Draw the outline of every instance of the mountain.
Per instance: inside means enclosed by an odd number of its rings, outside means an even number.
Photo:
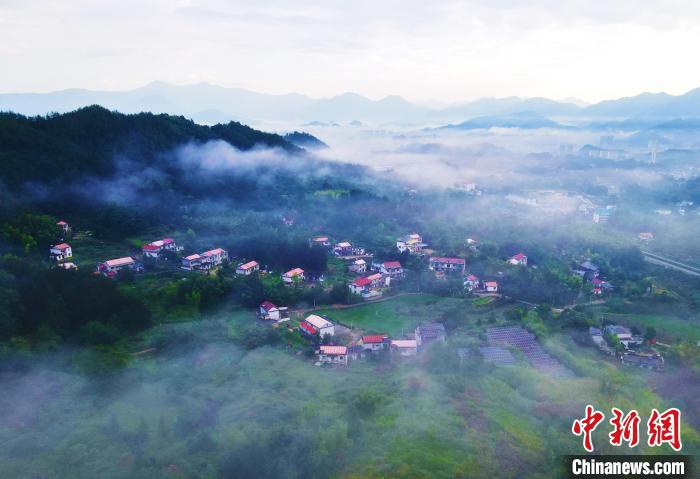
[[[95,91],[80,89],[71,89],[48,93],[14,93],[0,94],[0,110],[12,111],[28,115],[42,115],[51,112],[68,112],[84,106],[96,104],[128,113],[147,111],[185,116],[203,124],[225,123],[232,120],[245,122],[280,121],[300,124],[311,123],[346,123],[352,121],[417,125],[455,123],[479,117],[502,116],[527,112],[545,117],[578,119],[587,121],[620,120],[635,118],[649,118],[666,119],[700,117],[700,88],[676,96],[663,93],[645,93],[586,106],[577,101],[557,101],[544,98],[485,98],[465,103],[439,106],[413,103],[398,96],[388,96],[379,100],[372,100],[355,93],[346,93],[332,97],[317,99],[294,93],[279,95],[260,93],[240,88],[229,88],[203,83],[180,86],[159,82],[153,82],[143,87],[128,91]]]
[[[69,113],[32,118],[12,113],[0,113],[0,180],[9,185],[21,185],[27,181],[60,182],[88,176],[108,176],[117,170],[117,157],[127,157],[141,168],[151,167],[163,161],[162,154],[189,142],[202,143],[213,140],[222,140],[241,150],[249,150],[256,146],[276,147],[291,152],[304,151],[278,135],[259,131],[235,122],[214,125],[210,127],[199,125],[182,117],[163,114],[142,113],[129,115],[110,111],[100,106],[90,106]]]
[[[478,117],[461,123],[442,127],[439,129],[466,130],[484,129],[495,128],[516,128],[527,129],[550,128],[565,128],[565,126],[553,121],[546,117],[529,112],[509,115]]]
[[[305,132],[294,131],[294,132],[285,134],[283,137],[285,140],[299,147],[312,150],[330,148],[327,144],[310,134]]]

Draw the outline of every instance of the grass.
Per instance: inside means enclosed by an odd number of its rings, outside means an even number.
[[[405,295],[382,302],[367,304],[347,309],[334,309],[330,308],[321,310],[315,313],[327,316],[332,320],[354,328],[361,328],[367,332],[386,333],[395,336],[412,331],[418,324],[435,320],[445,308],[463,302],[462,300],[426,295]]]
[[[674,316],[669,316],[645,314],[615,314],[605,313],[611,320],[620,319],[622,323],[631,326],[635,326],[642,330],[647,327],[654,327],[656,330],[661,340],[669,340],[676,341],[689,340],[695,342],[700,340],[700,323],[689,320],[684,320]]]

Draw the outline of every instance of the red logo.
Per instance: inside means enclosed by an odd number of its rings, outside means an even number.
[[[653,409],[647,423],[648,446],[655,447],[668,444],[676,451],[682,450],[681,435],[681,411],[676,408],[671,408],[660,414],[657,409]],[[632,449],[640,443],[640,435],[639,428],[641,420],[639,413],[634,409],[625,415],[623,411],[617,408],[612,408],[613,417],[609,421],[613,428],[608,435],[610,444],[619,447],[625,442]],[[596,409],[591,405],[587,405],[585,416],[572,422],[572,433],[577,436],[583,436],[582,440],[584,449],[588,452],[594,452],[592,434],[605,418],[604,414]]]
[[[652,409],[651,415],[647,423],[648,437],[648,446],[660,446],[665,443],[669,444],[675,451],[679,451],[682,447],[680,431],[680,421],[681,413],[679,409],[675,408],[671,408],[661,414],[655,409]]]
[[[594,409],[590,404],[586,408],[586,415],[584,418],[575,420],[572,426],[572,433],[578,436],[583,435],[583,446],[586,451],[593,452],[592,433],[603,420],[605,417],[603,413]]]

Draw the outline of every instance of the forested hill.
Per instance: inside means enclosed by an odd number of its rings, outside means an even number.
[[[181,116],[148,113],[126,114],[111,111],[99,106],[90,106],[65,114],[56,114],[45,117],[29,117],[7,112],[0,113],[0,179],[9,187],[32,181],[52,183],[75,179],[84,176],[107,176],[114,173],[116,155],[122,155],[147,166],[157,161],[162,153],[189,142],[204,142],[212,140],[224,140],[240,150],[248,150],[256,146],[278,147],[291,153],[304,151],[279,135],[259,131],[239,123],[218,124],[210,127],[197,124]]]

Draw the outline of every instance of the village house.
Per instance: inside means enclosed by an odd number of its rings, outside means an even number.
[[[228,252],[221,248],[216,248],[211,250],[203,252],[199,255],[202,257],[202,266],[206,269],[210,269],[214,267],[218,266],[222,264],[228,260]]]
[[[418,346],[424,346],[432,342],[438,341],[442,342],[446,342],[446,332],[443,324],[439,323],[429,323],[429,324],[418,326],[415,330],[415,336]]]
[[[198,254],[193,254],[183,258],[181,264],[181,268],[183,269],[192,271],[201,267],[202,257]]]
[[[70,233],[71,229],[70,225],[66,222],[62,220],[56,223],[56,225],[60,230],[63,236],[64,236]]]
[[[438,272],[451,272],[464,273],[466,265],[465,260],[461,258],[441,257],[429,257],[429,269]]]
[[[144,257],[158,258],[166,251],[175,251],[178,249],[175,241],[171,238],[165,238],[160,240],[159,240],[143,245],[142,250]]]
[[[633,365],[642,368],[658,371],[664,370],[665,364],[663,356],[656,352],[642,353],[644,352],[627,352],[621,356],[621,363],[624,365]]]
[[[349,284],[349,288],[352,293],[360,295],[365,299],[381,296],[381,288],[385,287],[388,279],[383,277],[381,273],[376,273],[369,276],[358,278]]]
[[[75,269],[76,271],[78,268],[78,267],[75,263],[71,262],[67,262],[63,263],[60,263],[56,266],[58,267],[67,270],[71,270]]]
[[[397,352],[402,356],[416,356],[417,352],[418,345],[416,340],[404,339],[398,340],[391,340],[391,350]]]
[[[367,269],[367,264],[365,260],[363,259],[358,259],[353,262],[348,267],[349,271],[358,274],[362,274],[366,273]]]
[[[116,276],[118,272],[127,269],[136,270],[141,269],[132,257],[124,257],[105,261],[97,265],[97,271],[101,274],[110,277]]]
[[[325,236],[317,236],[319,237],[314,237],[309,239],[309,245],[310,247],[317,246],[328,248],[332,245],[331,244],[329,237]]]
[[[384,275],[388,276],[393,279],[401,279],[404,275],[404,269],[399,261],[386,261],[381,264],[379,271]]]
[[[268,320],[272,320],[280,322],[287,321],[289,320],[289,313],[287,307],[278,307],[269,301],[265,301],[260,305],[259,310],[259,315],[261,319]]]
[[[55,261],[62,261],[72,257],[72,250],[71,246],[66,243],[61,243],[50,247],[50,258]]]
[[[510,258],[508,261],[509,264],[514,265],[518,265],[527,266],[528,260],[527,256],[526,255],[522,253],[518,253]]]
[[[472,274],[469,274],[464,281],[464,286],[466,290],[471,292],[472,291],[476,289],[479,289],[480,283],[480,282],[479,278]]]
[[[340,257],[347,257],[353,255],[353,245],[349,242],[341,242],[336,244],[333,248],[334,255]]]
[[[300,268],[295,268],[290,270],[283,274],[282,273],[282,278],[283,282],[287,285],[291,285],[297,282],[302,283],[305,279],[304,270]]]
[[[327,335],[333,336],[335,331],[335,327],[333,323],[327,319],[321,316],[312,314],[300,322],[300,332],[308,336],[318,336],[322,338]]]
[[[414,233],[402,237],[397,240],[396,244],[397,250],[401,253],[407,251],[412,254],[419,254],[424,247],[427,246],[423,242],[421,235]]]
[[[495,281],[486,281],[482,284],[484,285],[484,290],[488,293],[497,293],[499,287],[497,282]]]
[[[320,345],[318,352],[318,362],[325,363],[343,365],[348,365],[348,349],[346,346],[324,345]]]
[[[632,342],[633,337],[631,330],[623,326],[619,325],[609,325],[604,328],[604,333],[616,337],[626,348],[630,342]]]
[[[389,342],[388,336],[384,334],[376,334],[372,335],[366,335],[362,336],[359,342],[363,349],[367,351],[375,351],[384,350],[387,346]]]
[[[236,268],[235,274],[239,275],[243,275],[248,276],[255,272],[259,271],[260,267],[256,261],[250,261],[240,265]]]

